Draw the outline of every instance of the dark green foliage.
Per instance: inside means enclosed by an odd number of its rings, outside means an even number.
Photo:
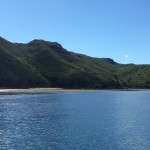
[[[30,42],[26,44],[12,43],[0,37],[0,87],[7,88],[17,88],[40,87],[52,87],[73,88],[96,89],[102,89],[125,88],[150,88],[150,65],[138,65],[130,64],[126,65],[118,64],[113,60],[108,58],[94,58],[84,55],[78,54],[65,50],[61,45],[56,42],[49,42],[41,40],[35,40]]]

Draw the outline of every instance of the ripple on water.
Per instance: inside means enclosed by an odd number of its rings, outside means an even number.
[[[41,94],[17,95],[0,95],[0,145],[1,149],[55,149],[88,149],[93,150],[97,149],[108,150],[150,150],[150,108],[149,110],[150,102],[150,91],[115,91],[107,92],[103,91],[99,92],[95,91],[91,92],[80,91],[76,92],[65,92],[61,92],[45,93]]]

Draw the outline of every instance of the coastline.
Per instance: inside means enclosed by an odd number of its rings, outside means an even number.
[[[0,95],[14,95],[29,94],[45,94],[46,92],[55,91],[55,92],[57,91],[68,92],[66,91],[71,92],[78,92],[82,91],[85,92],[83,91],[87,92],[85,91],[90,92],[95,91],[99,92],[106,91],[104,92],[109,91],[107,92],[113,91],[111,92],[116,91],[146,91],[150,90],[150,89],[72,89],[56,88],[34,88],[18,89],[14,88],[16,89],[7,88],[9,89],[0,89]]]

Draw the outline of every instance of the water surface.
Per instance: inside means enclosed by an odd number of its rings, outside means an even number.
[[[150,91],[78,91],[74,92],[70,91],[47,91],[43,94],[40,90],[38,94],[5,95],[0,95],[0,149],[9,149],[20,150],[32,149],[39,150],[37,149],[64,150],[70,149],[97,150],[150,150]]]

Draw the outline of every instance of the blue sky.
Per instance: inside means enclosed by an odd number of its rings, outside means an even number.
[[[150,64],[150,0],[0,0],[0,36],[1,36],[13,42],[17,42],[26,43],[34,39],[42,39],[50,41],[55,41],[59,42],[62,46],[68,50],[84,54],[95,57],[107,57],[112,58],[116,61],[120,63]]]

